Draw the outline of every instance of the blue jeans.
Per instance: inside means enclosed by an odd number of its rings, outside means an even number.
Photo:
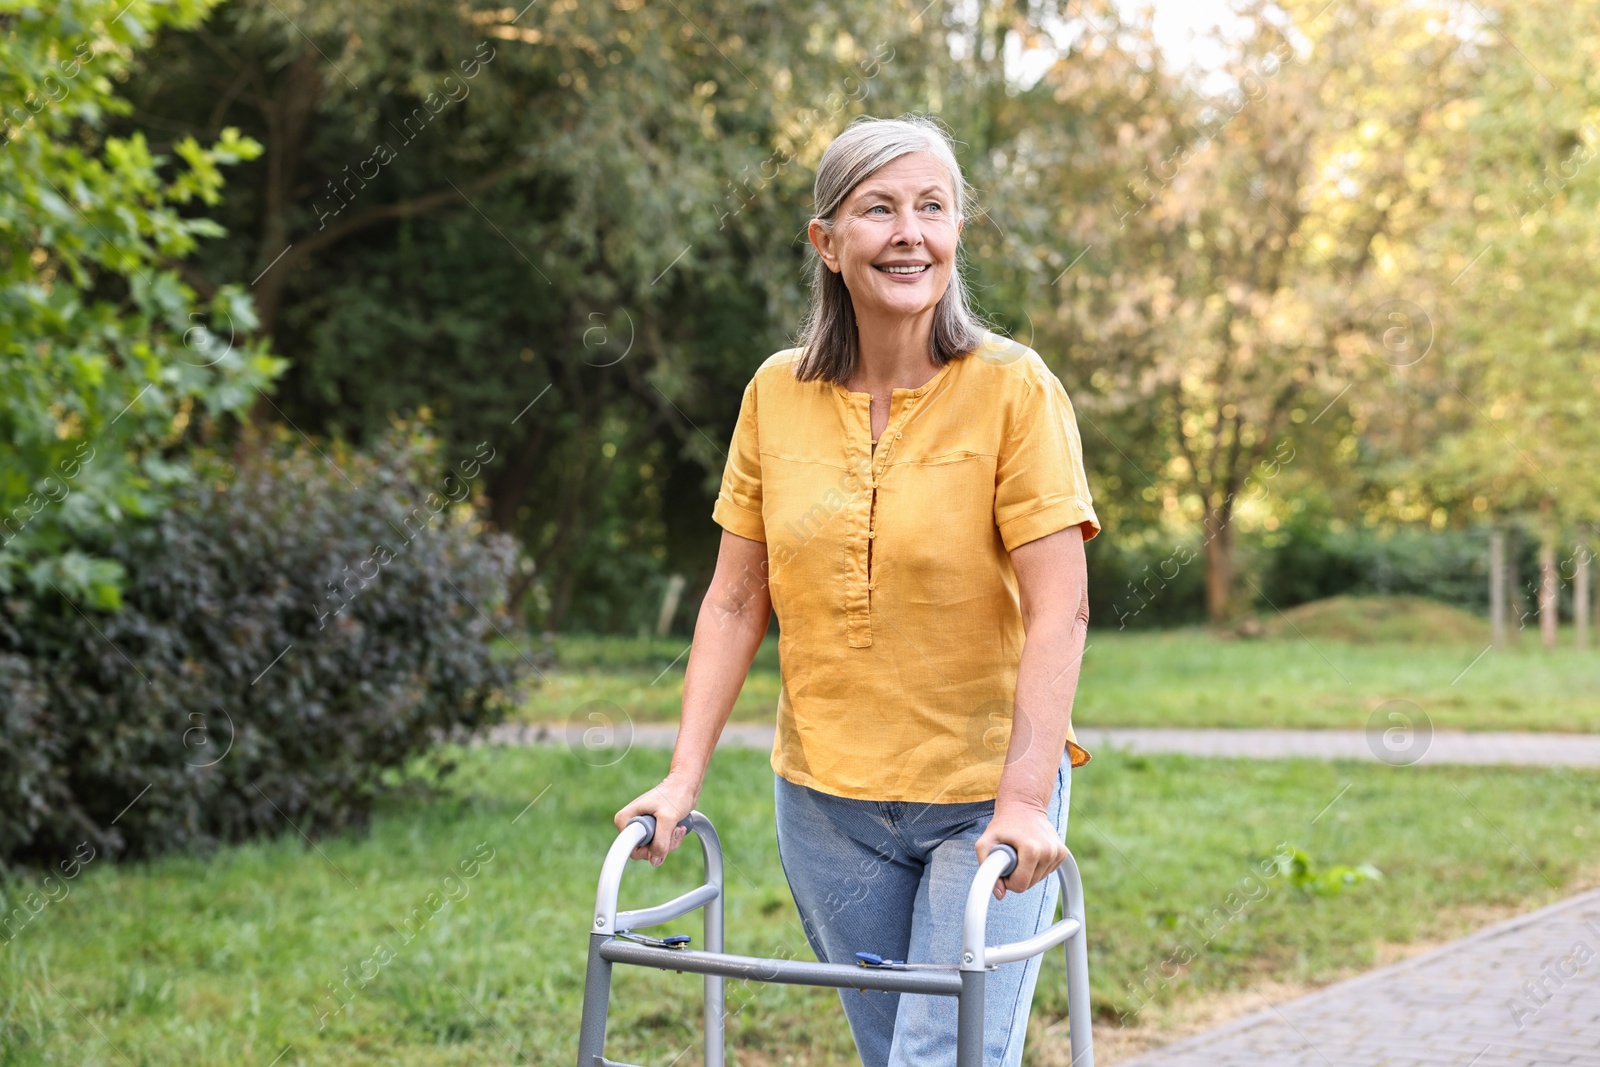
[[[858,950],[913,963],[959,963],[965,898],[978,866],[974,844],[993,817],[994,801],[925,804],[840,798],[775,776],[776,822],[780,859],[812,950],[822,962],[853,964]],[[953,997],[840,989],[840,998],[864,1067],[940,1067],[955,1064],[958,1001]],[[1042,959],[1036,956],[989,971],[985,1003],[985,1064],[1017,1067],[1021,1061],[1027,1021]],[[992,946],[1029,938],[1051,925],[1059,897],[1059,881],[1054,874],[1023,893],[1008,892],[1003,901],[990,900],[986,942]],[[1048,813],[1065,841],[1070,794],[1071,757],[1063,755]]]

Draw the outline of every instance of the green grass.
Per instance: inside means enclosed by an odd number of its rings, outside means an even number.
[[[444,799],[388,801],[366,836],[320,840],[312,850],[296,835],[225,850],[207,860],[179,858],[117,868],[96,860],[0,952],[0,1065],[173,1064],[291,1065],[572,1063],[592,895],[615,809],[658,778],[666,754],[637,749],[611,767],[590,767],[577,751],[470,749]],[[1528,909],[1579,889],[1600,870],[1600,776],[1577,772],[1139,757],[1107,752],[1075,775],[1069,841],[1085,873],[1096,1013],[1109,1024],[1138,1005],[1129,987],[1186,944],[1196,955],[1176,980],[1154,980],[1150,1009],[1126,1021],[1139,1024],[1172,1005],[1263,978],[1320,982],[1372,965],[1379,945],[1461,933],[1465,909],[1512,903]],[[717,823],[729,858],[728,951],[809,958],[778,862],[772,828],[772,780],[764,752],[721,752],[700,805]],[[847,1064],[852,1053],[834,993],[797,987],[729,985],[730,1041],[738,1064]],[[698,1038],[698,979],[619,968],[609,1055],[628,1062],[665,1065]],[[1329,897],[1305,896],[1281,878],[1232,921],[1196,932],[1280,841],[1304,848],[1318,865],[1374,863],[1385,877]],[[624,884],[624,905],[639,906],[690,888],[699,872],[691,849],[657,870],[635,863]],[[495,854],[407,943],[400,925],[481,842]],[[327,984],[357,970],[384,943],[395,953],[319,1031]],[[1035,1003],[1035,1033],[1064,1014],[1063,978],[1053,960]]]
[[[1426,714],[1436,729],[1600,732],[1600,651],[1573,649],[1569,633],[1555,651],[1541,649],[1536,632],[1525,631],[1515,646],[1485,651],[1486,641],[1345,640],[1337,636],[1360,619],[1343,612],[1299,617],[1304,636],[1285,626],[1288,635],[1249,639],[1216,634],[1200,627],[1144,633],[1092,627],[1073,717],[1079,726],[1364,728],[1381,705],[1390,700],[1409,700]],[[688,640],[617,640],[584,637],[556,639],[558,665],[547,683],[534,691],[519,713],[529,721],[580,721],[597,708],[616,719],[623,713],[634,722],[677,722]],[[733,712],[732,721],[772,722],[780,688],[775,637],[769,637],[761,648]],[[1441,631],[1413,629],[1408,621],[1389,622],[1396,635]]]
[[[562,635],[554,639],[556,662],[519,712],[529,722],[572,722],[587,726],[592,712],[615,717],[626,715],[633,722],[676,722],[679,716],[689,643],[688,639],[620,638]],[[760,647],[731,716],[733,722],[773,722],[781,685],[776,636],[769,635]]]
[[[1197,628],[1153,633],[1091,635],[1074,714],[1076,724],[1114,726],[1364,728],[1375,711],[1390,700],[1411,701],[1438,729],[1600,732],[1600,651],[1579,652],[1568,644],[1549,652],[1539,647],[1536,635],[1525,635],[1518,645],[1502,649],[1457,642],[1384,644],[1301,637],[1246,639],[1219,637]]]

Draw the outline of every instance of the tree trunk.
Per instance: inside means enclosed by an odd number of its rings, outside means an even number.
[[[1233,534],[1229,514],[1219,509],[1208,515],[1205,524],[1207,539],[1205,543],[1205,586],[1207,619],[1213,623],[1225,622],[1230,616],[1232,608],[1233,564]]]
[[[511,451],[505,463],[491,480],[488,488],[490,497],[489,518],[498,530],[509,532],[517,530],[517,513],[525,501],[540,465],[546,440],[546,423],[539,419],[528,429],[523,441]]]
[[[552,592],[547,628],[557,632],[561,630],[571,605],[576,585],[576,576],[568,569],[558,579]]]
[[[1505,575],[1505,595],[1509,619],[1515,619],[1516,625],[1508,629],[1508,637],[1512,643],[1520,643],[1523,629],[1526,623],[1527,614],[1519,570],[1521,557],[1522,535],[1520,526],[1513,523],[1508,530]]]
[[[1575,645],[1580,649],[1587,649],[1589,642],[1591,570],[1590,571],[1591,552],[1587,538],[1578,542],[1575,558],[1574,591],[1573,601],[1575,628]]]
[[[1538,602],[1542,645],[1547,648],[1557,648],[1558,628],[1559,579],[1557,569],[1555,544],[1546,540],[1541,546],[1540,569],[1541,578]]]
[[[1490,531],[1489,564],[1489,608],[1493,647],[1503,647],[1506,643],[1506,552],[1505,535],[1503,530],[1496,528]]]
[[[1558,626],[1559,579],[1557,568],[1556,525],[1552,518],[1552,500],[1546,496],[1541,502],[1542,524],[1539,563],[1540,578],[1538,594],[1538,610],[1542,643],[1545,648],[1552,649],[1557,646]]]
[[[268,269],[291,243],[288,218],[295,204],[294,192],[303,151],[313,127],[316,108],[323,94],[322,72],[323,56],[313,45],[301,50],[286,69],[275,96],[265,101],[261,109],[268,133],[267,178],[263,188],[261,227],[254,271],[262,272],[253,283],[260,335],[273,335],[288,272]]]
[[[672,623],[676,615],[681,596],[687,580],[682,574],[674,573],[669,578],[664,594],[663,600],[654,631],[656,637],[663,638],[669,635]]]

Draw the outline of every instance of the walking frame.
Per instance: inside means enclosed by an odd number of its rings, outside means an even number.
[[[1064,943],[1072,1067],[1093,1067],[1088,966],[1082,886],[1078,868],[1070,852],[1055,873],[1060,880],[1063,918],[1033,937],[1000,947],[984,944],[988,907],[995,884],[1014,869],[1018,858],[1010,845],[998,844],[980,864],[965,901],[961,963],[943,968],[881,960],[869,953],[858,953],[858,965],[743,956],[723,953],[724,879],[721,845],[711,821],[697,810],[679,822],[701,843],[705,874],[702,885],[658,906],[618,912],[620,882],[632,850],[650,843],[657,829],[653,815],[635,815],[613,842],[602,865],[591,932],[577,1067],[631,1067],[603,1056],[610,1000],[612,965],[623,964],[705,975],[705,1067],[724,1067],[724,979],[953,996],[958,1000],[957,1067],[983,1067],[985,982],[988,972],[999,965],[1022,961]],[[688,937],[652,938],[633,932],[670,921],[703,907],[705,950],[687,949]]]

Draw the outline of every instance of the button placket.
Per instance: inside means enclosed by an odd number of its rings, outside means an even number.
[[[872,645],[871,622],[872,594],[876,589],[872,557],[877,531],[877,493],[895,444],[904,437],[904,428],[919,400],[930,388],[931,383],[920,388],[895,390],[891,395],[891,416],[878,440],[877,448],[873,447],[870,397],[850,393],[841,386],[837,392],[854,417],[846,421],[851,428],[846,445],[847,460],[864,480],[867,496],[860,506],[860,537],[846,549],[847,581],[844,596],[847,639],[852,648]]]
[[[879,444],[873,455],[875,481],[880,476],[887,463],[887,457],[894,447],[894,443],[903,436],[902,428],[915,402],[914,396],[902,399],[899,412],[892,416],[879,438]]]
[[[872,456],[870,397],[848,393],[841,388],[840,393],[851,414],[847,421],[846,460],[855,473],[859,495],[851,501],[849,527],[851,531],[844,547],[846,575],[843,597],[847,638],[850,647],[867,647],[871,645],[868,561],[865,538],[856,538],[855,531],[870,527],[872,503],[877,478]]]
[[[872,457],[871,497],[868,512],[868,524],[864,544],[865,551],[869,613],[871,601],[870,594],[876,590],[877,581],[874,575],[873,554],[878,519],[877,498],[879,485],[895,443],[903,436],[903,427],[921,390],[913,390],[909,396],[893,394],[891,403],[898,401],[900,405],[899,411],[892,415],[878,441],[878,446]]]

